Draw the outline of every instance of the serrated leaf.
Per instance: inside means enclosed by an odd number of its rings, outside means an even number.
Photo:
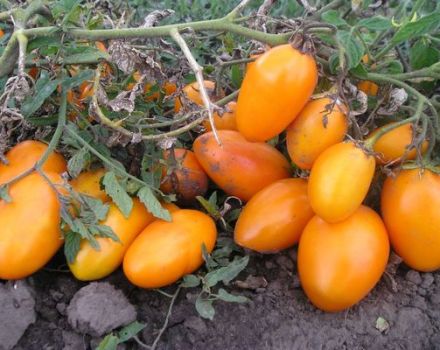
[[[376,31],[385,30],[391,28],[392,24],[390,20],[389,19],[382,16],[376,16],[374,17],[366,18],[359,21],[356,25],[358,27],[363,27],[367,28],[371,30],[378,30]]]
[[[74,178],[76,178],[90,161],[91,157],[89,152],[87,148],[83,147],[74,154],[73,155],[69,160],[67,166],[69,174]]]
[[[218,299],[222,300],[226,302],[244,303],[249,301],[249,299],[243,296],[239,296],[228,293],[227,291],[222,288],[220,288],[217,294]]]
[[[107,216],[109,208],[108,204],[104,203],[100,200],[83,194],[79,194],[81,198],[87,206],[87,208],[93,212],[95,218],[94,222],[100,221],[104,220]]]
[[[197,276],[190,274],[189,275],[185,275],[183,278],[183,282],[181,284],[182,287],[187,288],[191,288],[196,287],[200,285],[200,280]]]
[[[212,300],[203,299],[200,294],[195,303],[195,307],[197,311],[200,316],[206,319],[213,320],[215,314],[215,310],[212,305]]]
[[[95,236],[109,238],[118,243],[122,243],[120,239],[113,230],[110,226],[104,225],[90,225],[89,228],[90,232]]]
[[[1,185],[0,188],[0,200],[4,200],[7,203],[11,203],[12,200],[9,194],[9,186],[7,185]]]
[[[337,39],[344,51],[345,55],[347,59],[347,68],[350,69],[356,67],[359,63],[364,53],[364,49],[360,42],[354,37],[353,33],[346,31],[338,31],[336,35]]]
[[[215,286],[218,282],[222,281],[226,285],[235,278],[237,277],[240,272],[244,270],[247,265],[250,257],[246,256],[241,258],[233,260],[227,267],[222,267],[216,270],[209,272],[205,277],[206,286],[211,287]]]
[[[146,207],[151,214],[156,217],[167,221],[171,221],[171,215],[168,210],[164,209],[157,198],[154,195],[149,187],[145,186],[138,191],[137,196]]]
[[[112,172],[107,172],[103,177],[102,182],[105,188],[105,192],[110,196],[115,204],[116,204],[123,214],[127,219],[131,212],[133,206],[133,202],[131,198],[120,184],[116,177],[116,175]]]
[[[68,263],[72,263],[74,262],[80,248],[81,237],[76,233],[71,231],[68,231],[64,236],[64,252],[66,259]]]
[[[411,67],[416,70],[419,69],[430,66],[436,62],[440,61],[440,51],[431,45],[425,39],[420,39],[412,45],[409,51],[409,59]]]
[[[109,334],[103,339],[95,350],[117,350],[118,345],[119,341],[118,337],[112,334]]]
[[[346,21],[342,18],[341,17],[341,13],[338,11],[334,10],[330,10],[325,12],[321,15],[322,20],[325,22],[333,25],[338,26],[348,25]]]
[[[220,219],[221,215],[218,209],[217,204],[217,195],[215,191],[210,197],[207,201],[204,197],[200,196],[195,196],[198,201],[203,207],[207,212],[209,215],[216,219]]]
[[[440,25],[440,12],[437,12],[423,17],[413,22],[409,22],[400,27],[391,40],[391,43],[398,44],[404,41],[412,39],[421,35],[426,34],[432,32],[437,29]]]
[[[127,341],[132,338],[146,327],[146,325],[138,322],[134,321],[120,330],[118,333],[119,340],[119,344]]]
[[[206,246],[203,242],[201,247],[202,251],[202,256],[206,266],[209,271],[214,268],[218,266],[218,265],[215,261],[211,256],[207,250]]]

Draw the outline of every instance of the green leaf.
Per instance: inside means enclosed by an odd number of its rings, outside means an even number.
[[[430,66],[435,63],[440,61],[440,51],[431,45],[428,41],[424,39],[420,39],[412,45],[409,51],[409,59],[411,67],[416,70],[419,69]]]
[[[324,22],[337,26],[341,26],[348,25],[346,21],[342,18],[341,17],[341,13],[338,11],[334,10],[330,10],[323,13],[322,13],[321,17]]]
[[[335,53],[331,55],[329,59],[329,69],[331,73],[332,74],[336,74],[338,70],[339,64],[339,55],[336,53]]]
[[[115,233],[111,227],[106,225],[90,225],[89,228],[90,232],[95,236],[109,238],[118,243],[121,243],[120,239]]]
[[[44,36],[38,37],[30,41],[28,45],[27,50],[30,52],[36,49],[40,49],[44,47],[51,47],[58,48],[61,46],[60,41],[60,37],[58,36],[52,36],[46,35],[48,36]]]
[[[385,67],[380,69],[380,73],[381,72],[392,74],[395,74],[402,73],[404,69],[402,64],[401,62],[397,60],[394,60],[387,63]]]
[[[113,201],[118,207],[126,218],[130,215],[131,209],[132,211],[133,202],[131,198],[117,180],[116,175],[112,172],[107,172],[104,176],[102,182],[105,188],[105,192],[111,197]]]
[[[90,161],[91,157],[89,152],[87,148],[83,147],[75,153],[73,155],[69,160],[67,166],[69,174],[74,178],[76,178]]]
[[[338,41],[344,52],[347,59],[347,68],[350,69],[356,67],[359,63],[364,53],[364,49],[360,42],[355,38],[353,32],[343,31],[338,31],[336,35]]]
[[[200,280],[197,276],[190,274],[189,275],[185,275],[183,278],[183,282],[181,284],[182,287],[187,288],[191,288],[196,287],[200,285]]]
[[[205,280],[208,287],[214,287],[218,282],[222,281],[226,285],[235,278],[237,277],[240,272],[244,270],[247,265],[250,257],[246,256],[241,258],[233,260],[227,267],[222,267],[216,270],[210,272],[205,276]]]
[[[95,222],[104,220],[107,216],[109,208],[109,205],[104,203],[100,200],[96,198],[82,194],[80,194],[82,201],[86,204],[88,209],[92,211],[94,216],[96,220],[92,221]]]
[[[132,338],[146,327],[146,325],[138,322],[134,321],[120,330],[118,334],[119,338],[119,339],[118,343],[122,343]]]
[[[74,262],[80,248],[81,237],[76,233],[71,231],[68,231],[64,236],[64,252],[66,259],[68,263],[72,263]]]
[[[363,78],[361,77],[366,77],[368,73],[363,64],[358,64],[358,65],[350,70],[350,72],[358,77]]]
[[[217,203],[217,192],[213,192],[208,200],[201,196],[197,196],[196,198],[203,207],[206,210],[208,214],[217,220],[221,218],[221,214],[218,208]]]
[[[61,84],[62,86],[65,90],[69,90],[78,86],[82,83],[87,80],[92,80],[94,76],[94,71],[89,69],[87,69],[80,72],[76,75],[73,77],[67,77],[63,79]]]
[[[231,68],[231,80],[232,84],[236,89],[240,88],[243,78],[242,70],[240,70],[239,65],[233,65]]]
[[[109,334],[103,339],[95,350],[117,350],[118,345],[119,341],[118,337],[114,336],[113,334]]]
[[[229,293],[225,290],[222,288],[220,288],[217,294],[218,299],[228,302],[243,303],[250,301],[249,300],[249,299],[243,296],[237,296]]]
[[[366,18],[359,21],[356,25],[358,27],[363,27],[367,28],[371,30],[379,31],[384,30],[391,28],[392,24],[390,20],[389,19],[382,16],[376,16],[374,17]]]
[[[151,214],[158,218],[168,221],[171,221],[171,215],[168,210],[164,209],[157,198],[153,194],[150,187],[144,186],[138,191],[137,195],[143,204],[144,204]]]
[[[0,200],[4,200],[7,203],[11,203],[12,200],[9,194],[9,186],[7,185],[1,185],[0,188]]]
[[[391,40],[391,43],[398,44],[404,41],[409,40],[424,34],[431,33],[439,27],[440,23],[440,12],[437,12],[423,17],[413,22],[409,22],[400,27]]]
[[[215,310],[212,305],[212,300],[203,299],[201,295],[199,295],[195,303],[195,307],[200,316],[206,319],[213,320],[215,314]]]
[[[202,244],[202,256],[206,266],[209,271],[214,268],[218,266],[218,265],[214,259],[211,256],[207,250],[206,246],[203,242]]]

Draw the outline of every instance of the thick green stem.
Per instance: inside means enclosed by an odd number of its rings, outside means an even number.
[[[10,73],[14,68],[17,62],[18,56],[19,55],[18,48],[18,42],[16,33],[13,33],[0,59],[0,78]]]

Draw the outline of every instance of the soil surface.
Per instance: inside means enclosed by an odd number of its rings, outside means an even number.
[[[229,292],[248,296],[252,302],[245,304],[234,304],[217,301],[214,305],[216,312],[214,322],[199,317],[194,306],[197,289],[183,289],[175,303],[168,327],[158,345],[157,349],[204,349],[252,350],[275,349],[435,349],[440,350],[440,273],[420,273],[410,270],[402,264],[385,276],[372,292],[359,304],[347,311],[334,314],[325,313],[318,310],[308,301],[301,289],[295,268],[296,252],[291,252],[271,256],[253,255],[250,264],[237,280],[244,280],[250,275],[267,280],[267,286],[255,290],[241,289],[237,285],[226,287]],[[77,281],[68,273],[46,269],[27,279],[26,284],[35,301],[36,321],[28,327],[14,349],[19,350],[71,350],[94,349],[101,339],[97,335],[118,324],[111,323],[119,319],[126,323],[135,317],[140,322],[146,324],[146,328],[138,336],[145,344],[151,344],[162,325],[170,302],[169,298],[155,291],[148,291],[137,288],[128,283],[120,270],[94,285]],[[87,318],[90,313],[89,307],[81,298],[89,294],[94,303],[102,303],[102,307],[93,307],[94,322],[103,321],[89,334],[84,334],[88,320],[77,321],[82,317]],[[25,300],[22,316],[33,322],[32,300]],[[13,285],[0,283],[0,305],[4,305],[7,296],[5,290]],[[133,341],[129,341],[120,349],[142,349]],[[0,323],[8,316],[3,309],[0,313]],[[164,289],[170,293],[174,293],[175,287]],[[21,309],[19,298],[14,307]],[[49,267],[53,268],[57,263],[56,259]],[[14,284],[15,289],[26,286]],[[21,297],[29,295],[21,290]],[[73,329],[71,324],[81,325]],[[118,308],[126,310],[117,313]],[[76,318],[73,324],[70,317]]]

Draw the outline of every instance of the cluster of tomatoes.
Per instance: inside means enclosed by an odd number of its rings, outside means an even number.
[[[218,144],[209,122],[204,123],[206,132],[197,137],[191,150],[175,148],[164,152],[161,189],[164,193],[177,193],[180,203],[187,204],[207,192],[209,179],[228,195],[237,197],[246,203],[235,225],[234,239],[238,245],[262,253],[274,253],[298,244],[298,271],[303,289],[313,304],[325,311],[338,311],[352,306],[364,297],[378,282],[386,267],[390,244],[409,266],[420,271],[432,271],[440,268],[440,178],[435,168],[403,170],[386,180],[382,190],[381,217],[373,210],[362,204],[369,190],[377,164],[398,163],[401,158],[414,159],[417,151],[408,152],[406,148],[412,142],[413,130],[410,124],[399,126],[376,139],[377,129],[365,142],[345,140],[348,128],[347,107],[333,96],[310,99],[319,79],[314,57],[287,44],[271,48],[248,65],[237,102],[230,102],[222,115],[215,113],[214,122],[220,140]],[[100,223],[110,227],[119,238],[119,242],[98,236],[99,250],[94,249],[89,241],[82,239],[76,259],[68,265],[76,278],[87,281],[103,278],[114,271],[122,264],[124,273],[133,284],[145,288],[157,288],[173,283],[202,266],[202,245],[211,253],[215,245],[217,232],[214,220],[198,210],[180,208],[173,204],[162,203],[170,211],[171,221],[157,220],[138,199],[133,199],[133,210],[126,218],[101,188],[101,180],[105,173],[104,168],[83,172],[69,184],[77,192],[100,200],[109,205],[108,216]],[[55,188],[63,183],[60,174],[66,171],[66,162],[60,154],[52,153],[42,167],[42,172],[32,172],[9,186],[9,200],[0,200],[0,279],[18,279],[30,275],[45,265],[63,244],[59,200]],[[37,141],[24,141],[7,152],[8,164],[0,164],[0,186],[33,167],[48,146]],[[310,172],[308,179],[291,177],[292,165],[284,154],[266,142],[285,132],[289,158],[299,168]],[[197,82],[183,88],[186,98],[199,105],[203,104]],[[162,86],[166,95],[174,92],[176,86]],[[175,112],[182,108],[184,100],[176,99]],[[213,91],[215,83],[205,80],[205,88]],[[425,151],[428,145],[426,141],[420,151]]]

